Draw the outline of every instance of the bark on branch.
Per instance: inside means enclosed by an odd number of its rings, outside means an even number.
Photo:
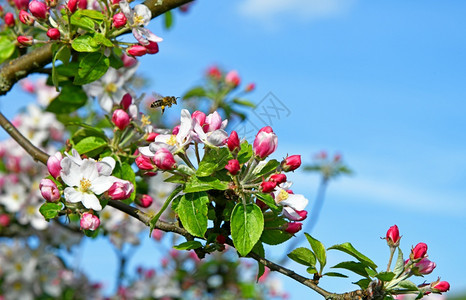
[[[24,55],[5,63],[0,70],[0,96],[8,93],[16,82],[34,72],[44,67],[48,64],[52,62],[52,43],[40,47]],[[147,0],[143,3],[152,11],[152,19],[172,9],[192,1],[193,0]],[[158,2],[162,2],[159,5]]]

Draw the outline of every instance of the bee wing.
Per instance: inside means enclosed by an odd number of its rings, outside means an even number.
[[[155,101],[160,100],[162,100],[164,98],[161,94],[154,92],[152,93]]]

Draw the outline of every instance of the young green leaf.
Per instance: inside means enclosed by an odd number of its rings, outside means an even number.
[[[370,268],[369,267],[365,267],[365,269],[367,273],[370,277],[375,277],[377,274],[377,272]]]
[[[184,227],[189,233],[195,236],[203,237],[207,229],[208,221],[207,216],[209,199],[207,193],[203,192],[197,192],[193,193],[188,193],[182,196],[176,208],[176,212],[177,212]]]
[[[404,280],[400,282],[395,286],[395,288],[408,290],[409,291],[418,291],[419,289],[416,284],[409,280]]]
[[[74,50],[78,52],[95,52],[99,50],[100,49],[100,45],[96,43],[92,35],[88,34],[84,34],[74,39],[71,45]]]
[[[196,241],[192,240],[194,241],[187,241],[182,243],[178,245],[173,246],[174,249],[179,250],[191,250],[203,247],[202,243],[198,242],[200,241]]]
[[[0,35],[0,63],[1,63],[8,59],[12,56],[16,49],[15,43],[11,40],[5,35]]]
[[[243,99],[236,98],[232,100],[234,102],[232,103],[238,104],[242,106],[250,107],[252,108],[256,108],[255,102],[254,104],[253,102]]]
[[[313,252],[309,249],[303,247],[299,247],[299,248],[293,250],[291,253],[287,254],[288,257],[298,263],[304,265],[308,266],[315,267],[316,263],[316,258]]]
[[[207,177],[203,177],[191,176],[187,182],[186,183],[184,191],[186,193],[198,192],[210,190],[214,189],[215,190],[226,190],[228,187],[228,182],[224,182],[214,177],[209,176]]]
[[[196,175],[200,177],[209,176],[214,172],[218,170],[223,169],[229,160],[233,158],[226,147],[221,148],[212,149],[205,154],[202,160],[199,164],[198,170],[196,171]]]
[[[345,243],[343,244],[335,245],[329,248],[328,249],[328,250],[333,249],[341,251],[346,253],[354,257],[360,261],[360,262],[373,269],[374,270],[376,270],[377,266],[374,262],[354,248],[351,243]]]
[[[322,274],[323,269],[326,264],[326,253],[324,245],[319,241],[307,233],[305,233],[305,235],[312,249],[315,254],[318,261],[319,261],[320,267],[320,271]]]
[[[344,278],[348,278],[348,276],[340,273],[334,272],[326,272],[328,273],[324,273],[322,276],[338,277]]]
[[[78,69],[77,75],[74,80],[74,84],[79,85],[83,85],[95,81],[103,76],[107,71],[109,67],[110,63],[108,57],[101,53],[89,53],[81,58]]]
[[[194,97],[203,97],[207,94],[206,93],[205,89],[201,86],[196,86],[198,87],[195,87],[185,93],[182,98],[185,99],[191,98]]]
[[[354,283],[354,284],[358,285],[361,289],[365,290],[370,286],[368,285],[372,282],[370,281],[372,280],[366,278],[362,279]]]
[[[256,243],[252,250],[252,252],[253,252],[262,257],[265,257],[265,251],[262,243],[260,241]],[[265,266],[259,261],[258,262],[258,273],[256,279],[256,281],[259,281],[260,277],[264,274],[265,270]]]
[[[264,218],[261,209],[256,205],[251,203],[246,205],[238,203],[233,210],[231,218],[231,233],[234,245],[241,256],[246,256],[250,252],[261,236],[264,226]]]
[[[101,153],[104,149],[108,147],[108,143],[105,139],[95,136],[89,136],[79,141],[74,147],[81,155],[85,154],[90,157],[94,157]]]
[[[63,206],[64,205],[60,202],[55,203],[47,202],[46,202],[39,208],[39,212],[44,216],[44,218],[48,220],[57,217]]]
[[[252,149],[252,145],[251,145],[246,141],[242,143],[241,144],[241,148],[238,154],[238,158],[237,158],[240,164],[244,164],[245,163],[250,159],[253,153]]]
[[[274,171],[280,164],[281,163],[276,160],[273,159],[265,163],[259,163],[253,171],[253,173],[256,177],[260,177],[264,175]]]
[[[149,236],[153,235],[152,234],[152,232],[155,227],[158,220],[163,213],[168,207],[172,200],[182,191],[183,187],[180,185],[178,186],[177,186],[167,198],[158,213],[151,219],[150,224],[150,232]]]
[[[46,111],[52,112],[56,114],[68,114],[75,111],[79,108],[86,104],[88,98],[86,94],[80,86],[76,86],[72,84],[67,84],[62,87],[61,93],[55,98],[51,101],[49,105],[46,109]]]
[[[365,268],[365,265],[359,262],[349,261],[345,261],[347,262],[341,262],[330,268],[339,268],[348,270],[353,272],[364,277],[369,277],[369,276]]]
[[[391,272],[379,272],[375,277],[382,281],[383,281],[387,282],[392,280],[395,276],[395,273]]]
[[[173,16],[171,12],[172,11],[167,11],[164,15],[164,24],[166,29],[170,29],[173,25]]]
[[[395,267],[393,271],[395,274],[395,276],[399,276],[404,270],[404,265],[405,267],[404,261],[403,254],[400,248],[398,246],[398,257],[396,262]]]

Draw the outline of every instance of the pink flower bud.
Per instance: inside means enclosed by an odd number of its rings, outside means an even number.
[[[52,180],[48,179],[43,179],[40,181],[39,188],[41,193],[44,198],[49,202],[57,202],[60,198],[60,192],[56,184]]]
[[[444,281],[438,281],[433,283],[432,283],[431,287],[437,292],[447,292],[450,288],[450,284],[448,282]]]
[[[109,197],[114,200],[122,200],[127,199],[130,197],[132,192],[134,191],[134,187],[132,183],[126,180],[117,179],[119,180],[115,181],[113,185],[109,188],[108,193]]]
[[[86,0],[78,0],[77,3],[78,8],[81,9],[87,9],[88,3],[88,1]]]
[[[197,120],[198,124],[202,127],[203,127],[205,123],[206,117],[205,113],[204,113],[200,111],[196,111],[192,114],[191,118]]]
[[[122,109],[118,109],[114,111],[112,118],[112,122],[121,130],[125,129],[130,123],[130,118],[128,114],[123,110]]]
[[[60,39],[60,31],[56,28],[51,28],[46,32],[48,33],[46,33],[48,37],[52,40],[56,40]]]
[[[427,253],[427,245],[424,243],[419,243],[411,250],[410,259],[414,261],[425,257]]]
[[[155,139],[159,134],[154,132],[152,132],[148,134],[146,140],[148,142],[153,142]]]
[[[301,221],[306,219],[308,214],[307,211],[304,210],[300,211],[292,210],[292,209],[289,211],[286,209],[283,210],[283,215],[290,220],[295,221]]]
[[[429,258],[423,258],[418,262],[414,264],[413,269],[414,274],[419,276],[420,275],[426,275],[432,273],[436,266],[436,264],[428,259]]]
[[[293,155],[286,158],[281,162],[281,166],[282,170],[286,172],[293,171],[301,166],[301,155]]]
[[[171,170],[175,168],[176,168],[176,162],[173,155],[168,149],[164,148],[159,148],[156,152],[154,156],[154,160],[155,164],[159,169],[166,170]]]
[[[7,227],[10,223],[11,219],[9,215],[7,214],[0,214],[0,226],[3,227]]]
[[[93,231],[97,229],[99,227],[100,223],[100,221],[98,217],[90,213],[83,213],[83,214],[80,220],[80,224],[81,228],[85,230],[89,230]]]
[[[222,119],[220,115],[217,111],[212,112],[214,113],[209,114],[206,118],[203,130],[205,131],[203,132],[211,132],[220,129],[222,125]]]
[[[255,138],[253,145],[254,150],[254,154],[261,159],[263,159],[275,151],[277,147],[278,139],[270,126],[266,126],[259,130]]]
[[[31,26],[34,24],[35,20],[32,15],[30,15],[27,11],[23,10],[21,10],[19,14],[19,19],[23,24]]]
[[[22,9],[23,10],[27,10],[28,8],[29,0],[14,0],[14,3],[16,7],[20,10]]]
[[[149,44],[145,46],[146,49],[148,54],[155,54],[159,52],[159,47],[157,42],[149,41]]]
[[[9,12],[5,14],[4,19],[5,24],[9,27],[13,27],[15,24],[15,20],[14,15],[10,12]]]
[[[235,70],[231,70],[233,71],[228,72],[226,76],[225,77],[225,82],[233,87],[237,87],[240,83],[240,81],[241,81],[237,71]]]
[[[287,227],[283,230],[291,234],[294,234],[298,232],[302,229],[302,223],[298,222],[290,222],[286,225]]]
[[[69,0],[66,5],[66,6],[71,13],[74,13],[75,12],[77,8],[77,4],[78,0]]]
[[[399,234],[399,230],[397,226],[398,225],[394,225],[390,227],[386,234],[386,238],[387,244],[391,247],[398,247],[401,238]]]
[[[126,111],[132,103],[132,97],[130,93],[126,93],[122,98],[121,103],[120,101],[120,106]]]
[[[147,53],[147,49],[144,46],[140,45],[133,45],[126,49],[126,53],[133,56],[142,56],[146,54]]]
[[[47,167],[49,172],[55,179],[60,175],[61,167],[62,154],[59,152],[56,153],[48,158],[47,163]]]
[[[144,194],[144,195],[137,197],[136,196],[135,203],[138,205],[144,208],[146,208],[150,206],[153,202],[153,198],[148,195]]]
[[[225,167],[225,169],[227,169],[231,175],[235,175],[239,172],[240,168],[240,165],[238,160],[234,159],[230,160],[229,161]]]
[[[229,150],[233,153],[237,153],[240,151],[241,147],[240,148],[240,143],[237,132],[236,131],[232,131],[227,141],[227,145]]]
[[[177,135],[180,129],[180,125],[178,125],[173,128],[172,133],[173,135]]]
[[[122,61],[125,68],[129,68],[135,66],[137,63],[137,59],[133,57],[127,55],[123,53],[121,57]]]
[[[40,19],[46,19],[48,16],[48,9],[45,3],[36,0],[32,0],[29,4],[28,7],[33,16]]]
[[[164,232],[160,230],[156,229],[154,230],[153,230],[152,234],[152,238],[153,238],[158,241],[160,241],[162,239]]]
[[[270,176],[269,181],[272,181],[277,183],[278,184],[286,182],[287,178],[285,174],[281,173],[277,174],[274,174]]]
[[[222,76],[220,69],[216,66],[212,66],[208,68],[207,72],[207,76],[211,77],[211,78],[216,80],[220,80]]]
[[[113,17],[113,25],[115,28],[119,28],[127,24],[127,19],[123,12],[121,12],[116,14]]]
[[[25,46],[29,46],[33,45],[34,41],[32,36],[18,36],[17,39],[17,41],[20,45]]]
[[[263,181],[260,186],[263,193],[268,193],[272,192],[275,188],[277,184],[275,183],[277,182],[267,181]]]
[[[255,88],[255,83],[250,83],[246,86],[245,90],[246,92],[250,92],[254,90]]]
[[[136,164],[140,170],[153,170],[154,168],[151,158],[141,155],[135,159]]]

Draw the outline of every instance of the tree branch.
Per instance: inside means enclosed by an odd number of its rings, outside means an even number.
[[[48,64],[52,62],[52,43],[49,43],[33,50],[30,52],[17,58],[5,63],[0,70],[0,96],[8,93],[16,82],[32,73],[36,72]],[[159,0],[147,0],[143,3],[152,11],[152,19],[172,9],[192,1],[194,0],[163,0],[161,4],[157,4]]]

